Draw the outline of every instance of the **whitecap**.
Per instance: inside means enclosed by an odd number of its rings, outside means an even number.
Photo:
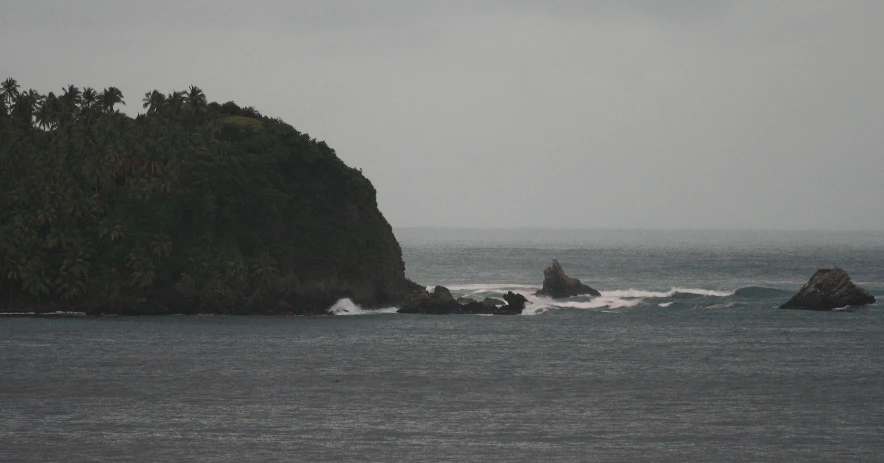
[[[667,302],[665,303],[661,303],[657,305],[660,307],[665,308],[670,306],[675,303],[673,302]]]
[[[667,291],[653,291],[633,289],[604,291],[599,292],[604,296],[627,298],[668,298],[673,296],[677,293],[686,294],[690,294],[706,296],[725,297],[734,295],[735,291],[728,291],[688,288],[675,287]]]
[[[509,291],[520,292],[533,292],[540,288],[534,285],[498,283],[495,284],[468,284],[445,286],[451,291],[464,291],[473,294],[500,293],[505,293]],[[428,291],[432,291],[434,287],[427,287]]]
[[[328,310],[331,314],[343,316],[361,315],[384,314],[397,313],[398,308],[394,307],[385,308],[374,310],[366,310],[348,298],[338,300],[332,307],[331,306]]]
[[[522,316],[534,316],[542,314],[548,312],[550,307],[544,305],[536,304],[529,304],[524,307],[521,313]]]
[[[634,307],[642,302],[642,298],[627,299],[611,296],[607,296],[603,294],[602,296],[593,298],[587,301],[581,301],[559,300],[543,297],[534,296],[527,298],[533,303],[552,308],[565,308],[588,309],[610,308],[611,309]]]

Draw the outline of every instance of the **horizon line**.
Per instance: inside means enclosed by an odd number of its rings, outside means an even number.
[[[560,227],[538,226],[519,226],[511,227],[489,226],[447,226],[425,225],[390,225],[395,229],[418,229],[451,230],[487,231],[500,230],[543,231],[728,231],[751,232],[849,232],[853,233],[884,232],[884,229],[862,229],[806,228],[683,228],[659,228],[637,227]]]

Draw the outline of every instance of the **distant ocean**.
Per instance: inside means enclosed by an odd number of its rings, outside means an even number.
[[[523,293],[532,302],[523,316],[426,316],[367,311],[344,301],[334,307],[337,317],[0,317],[0,461],[626,461],[844,461],[884,461],[884,304],[827,312],[776,310],[819,268],[841,266],[857,283],[884,301],[884,232],[572,230],[472,230],[396,228],[410,278],[425,285],[446,285],[456,296],[497,297],[507,290]],[[552,258],[558,259],[568,274],[601,291],[602,297],[553,300],[532,296]]]

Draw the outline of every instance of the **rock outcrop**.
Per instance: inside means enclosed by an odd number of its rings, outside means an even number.
[[[830,310],[837,308],[870,304],[875,302],[874,296],[853,284],[849,276],[843,269],[835,267],[831,269],[819,269],[792,299],[779,307],[785,309]]]
[[[526,304],[530,303],[523,295],[510,291],[503,295],[503,299],[507,302],[507,305],[499,307],[497,311],[504,311],[508,313],[511,312],[516,314],[520,314],[523,310]]]
[[[425,289],[416,291],[405,298],[398,312],[403,313],[413,313],[439,315],[458,314],[516,315],[521,313],[526,303],[530,303],[524,296],[510,292],[503,296],[507,303],[493,299],[487,298],[481,303],[470,298],[454,298],[448,289],[443,286],[436,286],[431,293]]]
[[[415,292],[406,297],[401,304],[400,313],[416,313],[439,314],[456,313],[461,306],[453,297],[448,289],[442,286],[436,286],[431,293],[424,289]]]
[[[552,264],[544,270],[544,279],[542,289],[536,292],[535,295],[556,298],[564,298],[574,296],[587,294],[593,296],[601,296],[598,291],[582,283],[578,279],[567,276],[562,267],[556,259],[553,259]]]
[[[185,314],[323,314],[340,299],[347,298],[366,309],[396,305],[417,288],[406,278],[402,252],[390,225],[378,208],[375,186],[357,169],[347,166],[331,147],[279,120],[232,103],[210,103],[202,98],[200,116],[184,118],[175,111],[155,111],[134,118],[115,111],[100,115],[93,111],[71,112],[70,127],[90,126],[90,131],[74,130],[61,137],[47,130],[35,130],[30,123],[8,124],[6,109],[0,111],[0,191],[4,196],[0,210],[0,312],[52,312],[58,307],[94,315]],[[32,197],[41,191],[53,192],[37,202],[5,199],[9,191]],[[112,146],[127,146],[111,156],[90,154]],[[22,175],[7,175],[9,160],[15,160],[15,171]],[[95,175],[80,175],[85,170],[102,173],[97,184]],[[77,253],[70,254],[68,240],[75,240]]]

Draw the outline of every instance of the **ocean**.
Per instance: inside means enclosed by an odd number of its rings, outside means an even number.
[[[860,285],[884,301],[884,232],[579,230],[475,230],[396,228],[410,278],[428,286],[445,285],[457,296],[496,297],[511,289],[532,301],[522,316],[437,316],[394,314],[395,307],[372,312],[342,300],[328,317],[163,316],[159,317],[0,316],[0,462],[313,461],[599,461],[604,462],[767,461],[884,462],[884,303],[823,313],[777,309],[819,268],[841,266]],[[602,297],[553,300],[532,296],[552,259],[558,259],[568,274],[601,291]]]

